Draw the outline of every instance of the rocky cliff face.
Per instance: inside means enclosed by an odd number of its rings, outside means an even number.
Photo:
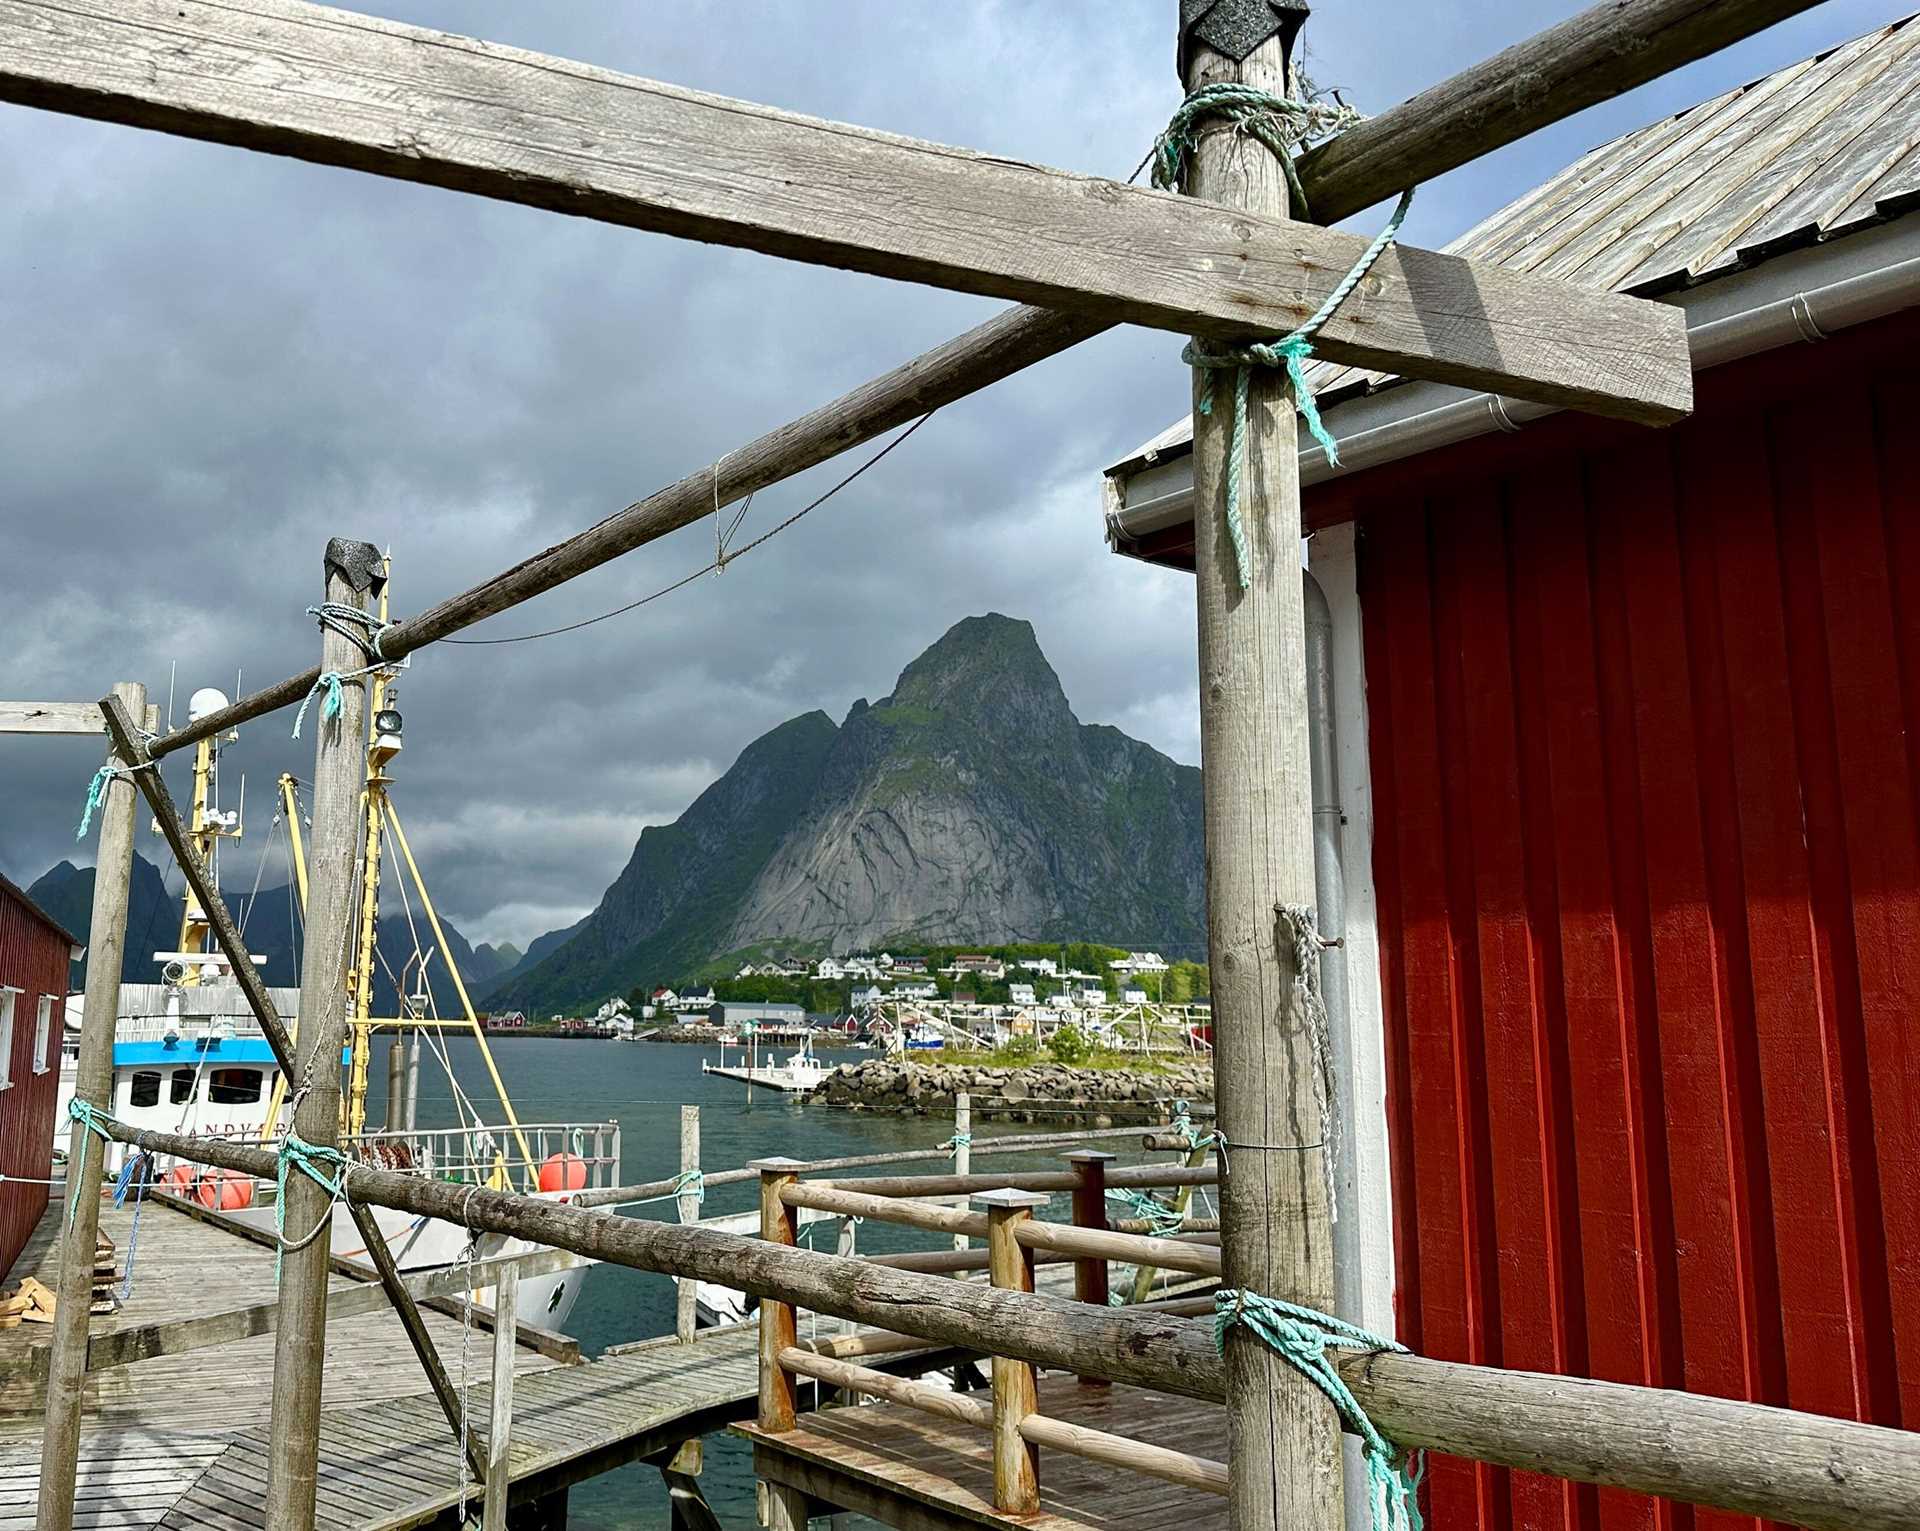
[[[1154,946],[1196,939],[1201,895],[1199,775],[1113,729],[1079,725],[1028,624],[992,615],[962,621],[903,672],[893,694],[875,706],[856,705],[836,740],[816,799],[749,892],[725,938],[730,949],[776,939],[846,949],[900,942],[991,942],[1072,937]]]
[[[891,696],[873,706],[857,702],[840,728],[819,712],[797,718],[761,739],[673,825],[644,831],[632,859],[592,915],[569,935],[543,937],[487,997],[496,1007],[578,1003],[647,982],[670,982],[717,955],[765,945],[840,951],[893,944],[1085,939],[1165,949],[1204,941],[1200,774],[1109,727],[1079,724],[1028,623],[988,614],[960,623],[904,670]]]

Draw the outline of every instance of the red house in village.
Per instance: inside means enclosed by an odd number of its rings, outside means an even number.
[[[69,963],[78,943],[13,884],[0,876],[0,1171],[7,1178],[0,1182],[0,1273],[12,1266],[46,1207],[49,1195],[47,1180],[59,1077]]]
[[[1338,1234],[1343,1311],[1431,1356],[1689,1389],[1920,1430],[1920,368],[1920,20],[1892,26],[1598,148],[1454,243],[1461,254],[1677,303],[1689,316],[1698,413],[1667,431],[1631,428],[1451,388],[1322,366],[1315,387],[1342,466],[1301,437],[1311,570],[1309,678],[1336,779],[1315,782],[1346,876],[1340,1048],[1347,1139]],[[1446,1459],[1431,1471],[1434,1521],[1447,1529],[1752,1525],[1748,1520]],[[1190,427],[1183,422],[1108,472],[1107,523],[1117,552],[1192,568]]]

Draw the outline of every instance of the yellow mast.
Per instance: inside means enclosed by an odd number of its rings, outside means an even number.
[[[307,896],[307,876],[295,778],[289,773],[283,773],[278,780],[282,811],[286,821],[299,910],[304,918]],[[287,1076],[277,1071],[262,1132],[263,1141],[274,1136],[287,1088]],[[298,1013],[286,1020],[290,1041],[297,1042],[299,1029]]]
[[[389,679],[384,671],[374,673],[368,712],[375,720],[368,746],[364,800],[366,835],[364,849],[360,927],[356,959],[348,979],[351,1046],[348,1088],[344,1097],[345,1129],[351,1135],[365,1131],[365,1108],[373,1026],[372,1017],[373,969],[377,953],[379,892],[380,888],[383,816],[388,782],[385,767],[399,750],[398,738],[384,736],[377,720],[388,706]],[[384,576],[390,576],[390,561],[384,568],[377,615],[383,626],[388,618],[388,587]]]

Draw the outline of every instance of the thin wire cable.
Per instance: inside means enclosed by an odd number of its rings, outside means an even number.
[[[531,641],[574,632],[635,610],[689,585],[747,554],[787,529],[838,494],[901,445],[932,417],[934,411],[930,411],[904,430],[871,457],[817,498],[759,537],[688,575],[642,598],[584,620],[551,629],[507,637],[470,639],[444,638],[442,643],[466,646],[492,646]],[[734,523],[735,528],[745,513],[744,509]]]

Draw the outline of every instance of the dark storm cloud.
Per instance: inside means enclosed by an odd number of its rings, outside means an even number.
[[[312,663],[320,547],[334,533],[392,545],[399,613],[461,588],[993,313],[997,304],[701,247],[338,171],[16,109],[0,109],[0,335],[0,562],[6,577],[0,696],[81,699],[135,677],[164,699],[170,661],[188,690],[261,684]],[[1032,619],[1082,718],[1114,722],[1187,761],[1197,758],[1191,594],[1184,580],[1104,553],[1096,472],[1185,409],[1177,338],[1128,330],[1105,337],[947,411],[829,507],[749,559],[635,615],[538,645],[426,651],[400,687],[409,730],[401,802],[447,911],[474,939],[527,938],[582,913],[624,860],[641,825],[672,818],[750,739],[795,712],[884,694],[904,663],[960,616],[992,608]],[[1080,6],[859,4],[595,7],[392,4],[383,13],[788,108],[1102,174],[1126,175],[1175,101],[1168,4]],[[1598,140],[1892,18],[1896,5],[1839,3],[1422,190],[1408,238],[1437,245]],[[1576,7],[1561,1],[1520,14],[1491,0],[1395,11],[1393,49],[1383,51],[1375,1],[1325,6],[1313,29],[1318,78],[1381,107]],[[0,739],[0,869],[24,883],[76,848],[71,826],[98,749],[82,742]],[[548,626],[628,600],[699,566],[713,549],[703,525],[488,624],[487,634]],[[312,763],[284,715],[249,726],[229,762],[246,773],[257,848],[273,775]],[[742,532],[761,531],[847,471],[833,463],[761,497]]]

